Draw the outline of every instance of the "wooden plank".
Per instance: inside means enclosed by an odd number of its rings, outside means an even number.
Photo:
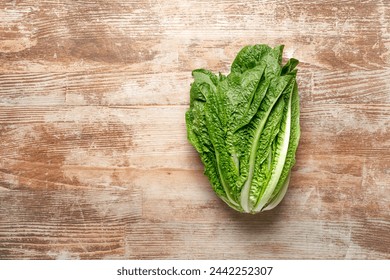
[[[17,71],[67,71],[71,69],[106,69],[113,66],[125,68],[129,67],[136,72],[142,66],[143,71],[168,71],[180,67],[188,71],[207,62],[215,72],[220,70],[221,62],[230,62],[232,57],[243,45],[265,42],[272,45],[282,43],[287,45],[288,56],[294,55],[313,67],[348,70],[384,68],[388,62],[387,49],[390,43],[390,37],[388,33],[390,15],[388,2],[369,1],[363,5],[354,1],[344,4],[333,2],[319,4],[314,1],[303,4],[298,1],[265,2],[251,1],[246,4],[237,4],[233,1],[223,1],[218,3],[211,9],[207,1],[173,1],[167,2],[155,1],[137,4],[124,1],[113,1],[111,6],[100,2],[76,5],[71,1],[60,4],[48,1],[36,4],[32,0],[22,6],[5,5],[7,9],[2,12],[3,36],[7,38],[0,47],[1,52],[0,63],[2,72]]]
[[[216,220],[213,224],[201,223],[138,223],[128,228],[125,256],[138,259],[254,259],[362,259],[385,258],[389,255],[388,251],[383,252],[373,251],[359,246],[351,240],[351,229],[361,226],[350,223],[315,220],[305,222],[293,220],[287,223],[280,219],[277,211],[260,216],[252,216],[249,220],[237,218],[234,223],[227,223]],[[378,226],[389,231],[389,224],[382,223]],[[388,243],[388,238],[384,242]]]
[[[190,84],[192,80],[190,70],[186,72],[150,73],[139,74],[127,71],[84,72],[58,73],[24,73],[0,74],[0,104],[12,106],[17,105],[29,105],[33,106],[46,105],[105,105],[109,106],[116,105],[126,106],[149,105],[188,105]],[[389,85],[390,71],[386,69],[373,71],[361,70],[348,73],[340,71],[318,70],[313,72],[304,66],[299,71],[298,79],[301,99],[301,106],[309,106],[313,104],[339,104],[390,104]],[[205,63],[202,67],[207,68],[211,65]]]

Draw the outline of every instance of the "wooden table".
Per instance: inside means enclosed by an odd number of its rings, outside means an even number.
[[[0,6],[0,259],[232,259],[390,259],[390,1],[384,1],[244,1],[160,1],[71,1],[5,1]],[[239,214],[228,208],[216,197],[203,173],[203,167],[194,148],[187,142],[184,115],[188,107],[192,69],[202,67],[226,73],[237,52],[245,45],[257,43],[285,44],[285,58],[295,57],[300,60],[298,81],[300,89],[302,135],[289,191],[282,204],[274,210],[257,215]]]

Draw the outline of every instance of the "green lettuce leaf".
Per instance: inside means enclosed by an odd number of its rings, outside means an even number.
[[[213,189],[220,198],[231,207],[239,212],[255,213],[271,209],[278,205],[286,193],[291,175],[291,170],[295,162],[295,154],[298,146],[300,134],[299,119],[299,99],[295,68],[298,64],[298,60],[291,58],[285,65],[281,66],[283,46],[272,48],[266,45],[245,46],[237,55],[231,66],[231,73],[226,76],[222,75],[218,76],[207,70],[199,69],[192,71],[194,81],[191,85],[190,96],[190,107],[186,114],[186,123],[188,140],[195,148],[199,154],[205,168],[205,174],[209,179]]]

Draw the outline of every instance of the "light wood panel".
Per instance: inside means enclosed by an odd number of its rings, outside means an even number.
[[[244,1],[184,1],[37,1],[17,1],[0,3],[0,259],[147,259],[156,258],[179,259],[251,259],[388,259],[390,255],[390,73],[390,4],[386,1]],[[226,74],[236,53],[245,45],[254,43],[285,44],[284,59],[295,57],[300,60],[298,80],[300,92],[302,136],[288,194],[278,208],[255,216],[236,213],[221,202],[212,191],[196,153],[186,139],[184,115],[188,107],[191,70],[202,67]]]

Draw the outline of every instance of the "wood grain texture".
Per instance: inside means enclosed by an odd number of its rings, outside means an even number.
[[[261,259],[390,259],[390,1],[251,1],[239,2],[230,0],[212,1],[150,1],[38,1],[27,0],[0,2],[0,259]],[[232,60],[242,46],[256,43],[285,44],[285,58],[295,57],[300,60],[298,81],[300,90],[302,136],[288,194],[277,209],[257,215],[242,215],[231,210],[216,197],[203,173],[203,167],[195,151],[186,139],[184,115],[188,107],[191,70],[201,67],[226,73]]]

